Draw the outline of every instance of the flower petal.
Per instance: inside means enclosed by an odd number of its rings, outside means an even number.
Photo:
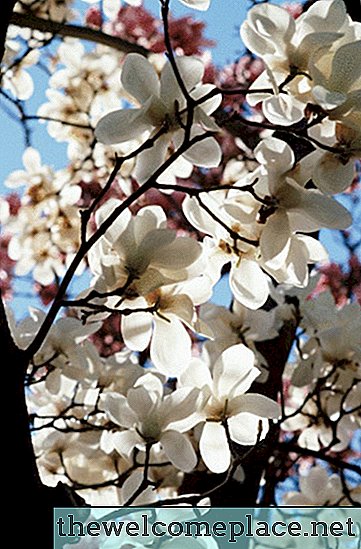
[[[268,278],[256,262],[246,259],[242,259],[239,265],[233,265],[231,269],[230,278],[230,286],[232,291],[239,302],[245,306],[253,310],[257,309],[266,303],[269,293]]]
[[[197,457],[192,445],[187,436],[176,431],[169,430],[161,435],[160,441],[165,453],[174,466],[182,471],[189,472],[195,468],[197,463]]]
[[[140,185],[146,182],[156,171],[163,163],[165,160],[170,139],[169,135],[168,134],[160,136],[151,148],[140,153],[137,158],[136,166],[134,172],[134,177]]]
[[[168,314],[167,317],[171,321],[167,321],[155,316],[154,319],[154,331],[150,348],[150,357],[156,368],[167,376],[176,377],[187,367],[191,358],[191,339],[182,323],[173,315]]]
[[[258,369],[254,367],[255,356],[253,352],[243,344],[238,344],[232,346],[225,350],[217,360],[213,370],[214,390],[218,396],[231,396],[234,392],[237,387],[237,394],[242,394],[248,390],[254,380],[260,373]]]
[[[94,132],[97,140],[107,145],[112,144],[125,142],[138,137],[145,131],[151,130],[151,126],[149,124],[144,118],[142,109],[120,109],[107,114],[98,121]]]
[[[246,412],[230,417],[228,420],[228,425],[231,437],[231,439],[240,444],[248,446],[256,444],[258,438],[263,438],[266,434],[268,430],[268,421],[260,419],[258,416]],[[261,437],[259,436],[260,429],[261,425]]]
[[[175,100],[181,104],[184,103],[185,99],[173,70],[171,63],[167,62],[163,69],[160,78],[160,97],[172,112],[174,111]],[[204,71],[204,66],[201,60],[194,57],[176,57],[176,63],[182,80],[188,92],[191,91],[202,79]]]
[[[206,422],[203,429],[200,440],[199,447],[202,459],[210,471],[219,474],[225,472],[229,468],[231,460],[231,456],[225,430],[220,423],[212,422]]]
[[[137,351],[141,351],[145,349],[149,343],[152,331],[152,319],[149,313],[138,312],[140,313],[133,313],[127,316],[122,315],[121,324],[121,329],[123,340],[129,349]]]
[[[155,70],[149,61],[142,55],[135,53],[128,54],[124,63],[121,75],[121,81],[127,92],[142,104],[143,104],[152,96],[159,96],[160,84],[158,76]]]

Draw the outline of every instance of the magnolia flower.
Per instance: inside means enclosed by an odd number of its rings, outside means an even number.
[[[284,141],[271,137],[263,140],[255,150],[255,156],[262,166],[255,172],[261,179],[262,175],[266,176],[269,195],[264,196],[265,204],[262,214],[264,226],[260,238],[260,248],[263,260],[269,267],[277,269],[283,264],[289,252],[292,241],[292,234],[297,231],[310,232],[320,228],[347,228],[352,222],[352,217],[344,207],[333,199],[322,194],[318,190],[307,189],[298,184],[292,177],[292,171],[295,161],[293,151]],[[262,188],[262,180],[254,189]]]
[[[343,491],[343,487],[340,476],[333,474],[329,476],[325,468],[318,466],[314,466],[308,471],[307,475],[300,475],[299,480],[300,492],[289,491],[283,495],[284,504],[297,507],[304,506],[337,506],[344,496]]]
[[[184,388],[177,390],[164,397],[164,389],[161,381],[154,375],[149,373],[143,376],[138,380],[133,388],[129,390],[126,397],[117,393],[109,393],[102,395],[100,401],[103,409],[114,423],[126,430],[113,433],[113,443],[116,450],[122,455],[129,456],[134,448],[145,449],[147,445],[160,444],[167,458],[178,468],[183,471],[190,471],[196,466],[197,458],[194,450],[187,436],[183,433],[192,427],[191,423],[180,430],[171,426],[176,422],[185,420],[193,413],[198,397],[198,391],[194,389]]]
[[[259,394],[247,393],[253,382],[261,373],[254,365],[254,353],[242,344],[227,348],[217,360],[211,373],[209,368],[203,361],[195,359],[184,373],[180,377],[180,385],[184,387],[196,387],[202,391],[202,404],[198,412],[199,420],[205,422],[199,443],[200,453],[205,464],[212,472],[219,473],[225,472],[229,468],[231,461],[231,453],[224,424],[227,423],[230,439],[235,442],[242,445],[255,445],[258,439],[264,438],[268,430],[266,418],[278,418],[280,413],[278,404],[265,396]]]
[[[105,235],[89,253],[89,262],[91,271],[96,275],[94,285],[96,289],[114,290],[124,288],[123,296],[130,298],[134,298],[145,295],[156,290],[164,285],[181,281],[188,278],[191,267],[201,255],[202,247],[196,240],[188,237],[177,237],[176,231],[166,228],[166,215],[160,206],[148,206],[140,209],[136,216],[132,216],[129,210],[125,210],[108,230]],[[101,208],[97,211],[96,219],[98,227],[121,202],[112,198]]]
[[[246,223],[240,223],[230,216],[225,207],[223,191],[202,195],[202,202],[208,211],[201,207],[196,198],[187,196],[182,205],[184,213],[191,224],[201,231],[212,236],[205,238],[203,242],[208,261],[207,273],[215,283],[219,279],[222,268],[225,264],[231,261],[230,281],[230,287],[236,298],[243,305],[251,309],[257,309],[265,303],[269,294],[269,278],[258,264],[258,249],[256,239],[259,233],[259,229],[255,223],[255,216],[250,215]],[[215,220],[210,213],[211,211],[220,221]],[[239,234],[239,237],[232,237]]]
[[[310,64],[310,75],[313,81],[312,94],[314,101],[321,106],[323,110],[327,112],[330,119],[335,120],[339,120],[347,125],[351,125],[358,131],[361,119],[361,24],[360,26],[358,40],[341,45],[336,51],[333,56],[326,55],[318,55]]]
[[[361,133],[359,128],[351,127],[339,122],[334,122],[327,119],[309,130],[309,135],[326,146],[335,148],[335,152],[329,151],[325,151],[317,147],[314,151],[301,160],[301,165],[312,171],[312,181],[321,191],[327,194],[333,194],[340,193],[347,189],[352,183],[355,177],[355,161],[361,157]]]
[[[295,21],[291,15],[282,7],[266,3],[256,5],[248,12],[248,16],[241,28],[241,36],[245,45],[264,60],[266,69],[250,88],[265,89],[273,87],[273,95],[268,92],[248,96],[247,100],[252,106],[262,101],[263,111],[267,119],[276,124],[292,124],[301,120],[304,115],[304,109],[310,98],[310,92],[314,84],[308,73],[309,64],[312,56],[322,51],[337,47],[337,43],[344,35],[352,23],[346,12],[345,6],[342,0],[323,0],[315,3],[300,17]],[[282,84],[284,89],[279,89]]]
[[[1,70],[2,83],[3,87],[11,92],[18,100],[27,100],[33,95],[34,89],[34,85],[32,77],[26,69],[37,63],[39,58],[39,50],[29,48],[29,51],[23,53],[21,42],[18,38],[19,30],[14,26],[10,25],[8,32],[3,62],[5,67]]]
[[[47,389],[54,393],[58,392],[60,388],[60,373],[73,380],[93,379],[95,366],[99,358],[94,346],[87,340],[88,336],[99,330],[101,326],[100,322],[84,324],[77,318],[69,317],[63,317],[53,324],[43,344],[34,357],[34,365],[51,365],[57,368],[47,376],[46,383]],[[30,315],[16,326],[14,336],[19,346],[24,349],[31,343],[45,317],[45,312],[31,308]]]
[[[135,101],[141,105],[137,108],[113,111],[102,118],[96,126],[95,133],[98,140],[106,144],[121,143],[145,134],[149,137],[155,136],[163,127],[166,133],[160,136],[151,148],[142,152],[138,155],[134,174],[139,183],[145,182],[165,160],[168,148],[171,140],[177,149],[183,142],[185,134],[184,126],[187,120],[186,101],[170,63],[166,63],[159,78],[151,63],[141,55],[133,53],[127,56],[121,75],[121,80],[124,88]],[[179,57],[177,61],[177,66],[185,87],[194,99],[199,99],[211,90],[214,86],[201,84],[204,71],[203,62],[193,57]],[[182,156],[196,166],[209,167],[217,167],[221,159],[221,149],[215,138],[209,137],[190,147]],[[191,136],[201,134],[203,129],[217,131],[218,127],[209,115],[218,107],[221,97],[215,97],[195,108]]]
[[[139,298],[135,300],[125,300],[121,306],[135,309],[134,313],[122,316],[121,323],[122,336],[126,344],[130,349],[140,351],[145,350],[150,342],[150,358],[157,370],[169,377],[177,377],[187,366],[191,358],[192,341],[188,331],[198,332],[205,336],[210,335],[206,325],[199,320],[197,316],[195,306],[205,302],[211,297],[212,285],[210,278],[201,276],[179,284],[167,286],[149,294],[144,298]]]

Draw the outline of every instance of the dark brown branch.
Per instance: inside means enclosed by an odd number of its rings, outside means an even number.
[[[347,469],[361,475],[361,467],[354,463],[351,463],[339,458],[329,455],[325,454],[322,450],[313,450],[308,448],[302,447],[297,445],[292,442],[279,442],[277,446],[281,451],[287,454],[291,453],[295,453],[300,456],[313,457],[325,461],[336,468],[343,470]]]
[[[41,18],[29,13],[25,14],[13,13],[10,23],[22,27],[29,28],[43,32],[64,37],[72,37],[108,46],[118,51],[125,53],[135,52],[145,56],[149,54],[148,50],[138,44],[130,42],[121,38],[109,35],[97,30],[72,24],[63,23]]]
[[[0,22],[0,63],[2,60],[4,55],[5,47],[5,42],[7,30],[9,25],[12,14],[16,1],[17,0],[2,0],[2,6]]]

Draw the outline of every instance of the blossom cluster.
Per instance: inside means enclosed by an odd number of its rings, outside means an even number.
[[[350,20],[342,0],[319,0],[296,19],[282,6],[262,2],[251,8],[240,32],[249,53],[232,67],[217,72],[202,52],[203,38],[186,45],[186,33],[170,48],[171,32],[161,33],[152,15],[144,22],[145,11],[138,0],[103,1],[101,10],[92,6],[86,17],[90,26],[102,29],[104,15],[108,31],[150,50],[149,56],[134,52],[125,55],[100,44],[90,51],[77,38],[65,39],[50,60],[47,99],[36,112],[53,140],[67,144],[68,167],[58,170],[42,163],[38,150],[28,146],[23,156],[24,169],[13,172],[5,183],[10,189],[24,188],[17,208],[11,208],[10,199],[0,201],[0,220],[5,229],[6,254],[17,277],[30,274],[41,287],[54,287],[55,298],[49,313],[34,308],[18,323],[7,313],[15,342],[22,349],[36,347],[27,372],[28,400],[38,466],[46,484],[68,483],[94,504],[148,504],[161,497],[176,498],[188,473],[224,475],[242,482],[245,456],[278,432],[281,449],[291,438],[303,452],[340,453],[348,450],[356,431],[361,427],[361,324],[360,305],[345,296],[337,305],[327,290],[317,297],[312,272],[315,264],[325,271],[329,255],[318,239],[320,229],[349,229],[353,216],[336,196],[350,187],[355,177],[355,161],[361,153],[361,24]],[[349,504],[360,499],[337,475],[330,475],[316,464],[299,483],[300,493],[287,493],[285,504]],[[26,67],[38,61],[36,49],[21,56],[10,32],[2,77],[7,96],[17,107],[32,95],[34,85]],[[291,354],[284,371],[275,373],[275,360],[266,345],[279,339],[289,329]],[[34,3],[34,15],[55,20],[71,17],[70,2]],[[88,276],[81,292],[72,299],[58,282],[68,273],[81,274],[85,268]],[[226,273],[232,303],[228,309],[211,301]],[[210,0],[180,0],[184,5],[202,11],[212,6]],[[162,2],[163,19],[170,2]],[[48,332],[38,346],[37,340],[42,331]],[[321,484],[324,490],[316,495],[315,486]],[[62,306],[66,315],[56,316]]]

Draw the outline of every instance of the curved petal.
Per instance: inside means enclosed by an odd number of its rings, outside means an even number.
[[[100,397],[101,409],[105,411],[109,418],[115,423],[123,427],[129,427],[133,426],[137,418],[133,411],[129,407],[126,397],[117,393],[103,393]]]
[[[131,455],[134,448],[135,447],[142,442],[140,436],[134,431],[124,431],[122,432],[118,432],[113,435],[113,443],[114,447],[119,454],[128,457]]]
[[[169,133],[158,138],[153,146],[149,149],[145,150],[138,155],[136,165],[134,172],[134,177],[140,185],[146,182],[156,171],[163,163],[165,160],[170,139]]]
[[[219,144],[214,137],[208,137],[204,139],[204,140],[194,144],[183,154],[184,158],[192,163],[196,166],[210,168],[219,166],[222,159],[222,150]]]
[[[174,110],[176,101],[184,104],[185,99],[173,70],[171,63],[167,62],[163,69],[160,78],[160,96],[172,113]],[[191,91],[195,86],[201,82],[204,71],[204,66],[201,60],[194,57],[176,57],[176,63],[182,80],[188,92]]]
[[[182,471],[189,472],[195,468],[197,464],[197,457],[192,445],[187,436],[177,431],[169,430],[162,434],[160,441],[165,453],[174,466]]]
[[[230,276],[230,286],[232,291],[239,302],[245,306],[253,310],[257,309],[266,303],[269,293],[268,278],[256,262],[246,259],[241,259],[239,266],[235,265],[232,266]]]
[[[131,314],[128,316],[122,316],[121,323],[121,330],[123,339],[128,348],[135,351],[141,351],[145,349],[149,343],[152,331],[152,319],[150,314],[140,312]]]
[[[344,164],[338,156],[327,151],[316,165],[312,177],[312,179],[315,184],[323,193],[330,194],[335,194],[343,192],[346,188],[350,186],[355,176],[355,170],[354,161],[352,160]]]
[[[352,216],[344,206],[332,198],[324,195],[318,191],[305,189],[300,196],[300,200],[299,205],[294,207],[294,211],[317,223],[318,228],[333,228],[346,229],[352,224]]]
[[[284,210],[278,209],[274,214],[269,217],[261,234],[260,241],[260,248],[262,256],[262,260],[272,268],[277,269],[283,265],[287,257],[291,243],[291,233],[287,214]]]
[[[171,321],[164,320],[158,317],[154,316],[154,331],[150,348],[150,357],[156,368],[167,376],[176,377],[187,367],[191,358],[191,339],[182,323],[174,315],[167,315]]]
[[[239,412],[247,412],[263,418],[270,418],[275,419],[279,418],[280,414],[280,408],[278,403],[263,395],[259,394],[252,393],[248,393],[241,396],[239,400]]]
[[[138,137],[144,132],[153,129],[144,118],[142,109],[121,109],[109,113],[100,119],[96,126],[94,134],[97,140],[107,145],[112,144],[125,142]]]
[[[134,412],[136,414],[140,421],[146,421],[151,415],[157,406],[159,399],[159,394],[155,392],[150,391],[143,386],[139,386],[129,389],[127,394],[127,398],[129,405]]]
[[[263,112],[265,116],[271,123],[283,125],[285,126],[294,124],[302,120],[304,116],[305,105],[294,97],[283,93],[280,93],[264,100],[262,107]]]
[[[142,55],[135,53],[128,54],[124,63],[121,75],[121,81],[127,92],[142,104],[144,104],[152,95],[159,96],[160,84],[158,76],[155,70],[149,61]]]
[[[180,2],[187,6],[203,11],[207,10],[210,4],[210,0],[180,0]]]
[[[254,380],[260,373],[258,369],[254,367],[255,358],[254,353],[243,344],[238,344],[232,346],[225,350],[217,360],[213,370],[214,389],[218,396],[231,396],[234,392],[237,387],[237,394],[241,394],[248,390]]]
[[[200,440],[199,447],[202,459],[210,471],[219,474],[225,472],[230,467],[231,456],[225,430],[220,423],[212,422],[206,422],[203,429]]]
[[[259,430],[261,424],[261,437],[263,439],[268,430],[268,420],[262,420],[256,415],[244,412],[229,418],[228,423],[231,439],[240,444],[248,446],[256,444],[259,437]]]

